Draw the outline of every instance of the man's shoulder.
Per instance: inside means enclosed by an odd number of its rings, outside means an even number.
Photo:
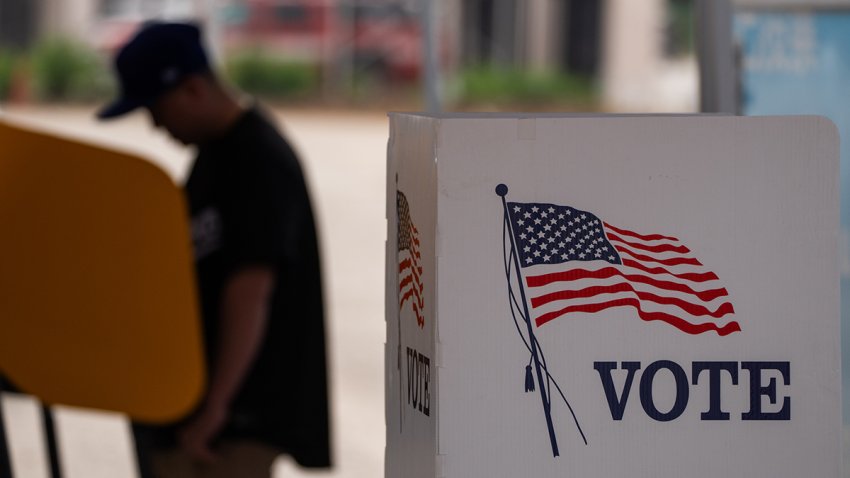
[[[280,150],[283,152],[291,153],[292,149],[288,141],[279,127],[269,116],[266,112],[255,107],[246,111],[244,121],[238,135],[238,140],[245,142],[249,142],[259,147],[271,150]]]
[[[242,124],[232,139],[230,154],[235,154],[239,156],[238,161],[233,162],[233,166],[240,168],[246,167],[250,169],[257,167],[263,169],[270,168],[288,170],[299,167],[297,156],[288,140],[277,126],[268,118],[266,114],[256,109],[252,109],[247,112]]]
[[[266,109],[261,108],[257,106],[253,106],[246,109],[244,113],[244,122],[252,132],[263,134],[267,134],[271,136],[275,136],[282,137],[277,123]]]

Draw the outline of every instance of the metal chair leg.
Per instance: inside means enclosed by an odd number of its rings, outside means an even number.
[[[6,435],[6,429],[2,409],[0,407],[0,478],[11,478],[13,477],[11,465],[11,460]],[[0,398],[2,398],[4,387],[4,380],[2,376],[0,376]]]
[[[49,461],[52,478],[60,478],[62,477],[59,458],[58,446],[56,437],[55,424],[53,417],[53,413],[48,405],[42,405],[42,415],[46,440],[47,444]]]
[[[48,406],[42,405],[42,414],[44,430],[47,443],[48,454],[52,478],[61,478],[61,469],[60,469],[58,448],[56,439],[55,426],[52,413]],[[0,409],[0,478],[12,478],[13,474],[11,466],[11,461],[6,434],[6,429],[3,417],[2,409]],[[0,397],[5,390],[15,390],[0,375]]]

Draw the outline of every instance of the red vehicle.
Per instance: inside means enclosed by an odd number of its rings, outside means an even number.
[[[236,51],[257,48],[290,59],[321,63],[333,42],[334,20],[336,7],[334,0],[231,0],[220,12],[222,20],[222,44],[227,51]]]
[[[220,45],[226,53],[255,48],[285,59],[314,63],[321,68],[352,68],[355,74],[373,74],[389,81],[400,82],[415,81],[420,75],[422,33],[417,12],[409,7],[412,3],[404,0],[222,0],[218,11],[214,13],[218,28]],[[106,0],[94,36],[94,43],[103,50],[112,51],[125,42],[145,18],[166,16],[170,18],[205,17],[204,12],[193,11],[194,2],[189,0],[136,0],[132,1]]]
[[[243,0],[234,2],[224,8],[224,44],[229,51],[258,47],[286,58],[317,63],[325,67],[348,64],[357,73],[376,74],[390,81],[412,81],[419,77],[421,57],[421,31],[417,16],[398,1],[376,0]]]
[[[374,1],[370,2],[362,0],[344,8],[345,16],[354,26],[353,40],[355,65],[358,69],[378,73],[392,81],[413,81],[419,78],[422,62],[422,31],[419,19],[415,12],[408,9],[399,2],[384,2]]]

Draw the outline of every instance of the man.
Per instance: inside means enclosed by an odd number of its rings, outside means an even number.
[[[151,458],[155,476],[268,476],[271,463],[280,452],[289,454],[304,467],[330,467],[329,433],[323,315],[317,240],[308,194],[298,161],[290,146],[255,107],[243,106],[217,79],[210,68],[198,28],[191,24],[148,23],[120,50],[115,63],[122,96],[97,114],[103,119],[116,117],[140,107],[147,109],[154,123],[183,144],[197,146],[198,152],[186,189],[190,213],[208,366],[207,391],[196,411],[179,424],[155,429]]]

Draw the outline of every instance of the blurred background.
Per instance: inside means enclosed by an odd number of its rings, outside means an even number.
[[[843,87],[850,84],[850,0],[567,0],[0,0],[0,112],[10,121],[138,153],[165,169],[179,185],[187,176],[193,155],[153,130],[143,112],[114,123],[97,124],[92,117],[96,108],[114,95],[116,86],[110,72],[112,54],[148,19],[192,19],[203,24],[220,73],[233,86],[259,99],[276,117],[301,156],[316,206],[322,243],[328,308],[336,469],[329,473],[305,473],[283,458],[276,466],[276,476],[378,477],[383,475],[384,429],[383,361],[384,323],[385,160],[388,110],[641,113],[825,114],[835,121],[845,138],[850,132],[850,105]],[[64,477],[136,477],[126,420],[115,414],[55,407],[61,469]],[[49,477],[39,405],[30,397],[4,394],[2,404],[15,468],[32,477]],[[850,186],[842,188],[842,292],[850,299],[850,194]],[[848,329],[844,327],[844,417],[848,420]],[[842,186],[847,183],[847,155],[842,153]],[[843,300],[842,319],[850,318],[849,300]]]
[[[420,91],[428,73],[427,48],[432,48],[443,109],[480,109],[696,111],[697,83],[693,30],[692,0],[642,0],[638,2],[577,0],[302,0],[4,0],[0,1],[0,98],[12,104],[43,102],[85,103],[107,98],[115,87],[108,73],[110,56],[147,18],[196,19],[207,27],[208,40],[227,79],[245,91],[286,106],[360,108],[376,110],[422,108]]]

